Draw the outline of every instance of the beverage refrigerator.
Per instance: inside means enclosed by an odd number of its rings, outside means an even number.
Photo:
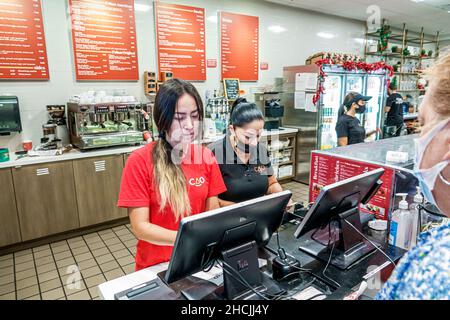
[[[343,102],[345,95],[350,92],[356,92],[373,97],[366,105],[367,112],[357,116],[367,133],[380,128],[384,120],[384,109],[387,93],[387,83],[389,76],[386,71],[382,70],[370,73],[362,71],[349,71],[338,65],[322,65],[325,76],[323,86],[324,90],[315,106],[309,101],[305,101],[306,109],[302,104],[295,101],[300,96],[304,94],[306,100],[311,99],[319,85],[319,67],[315,65],[304,65],[300,66],[291,66],[283,68],[283,92],[282,101],[285,107],[285,111],[282,126],[298,129],[297,144],[297,170],[295,180],[304,183],[309,183],[311,151],[331,149],[337,146],[337,137],[335,129],[338,117],[338,112]],[[306,74],[314,81],[314,85],[299,90],[298,82],[301,76]],[[380,139],[380,134],[376,133],[365,141],[373,141]]]

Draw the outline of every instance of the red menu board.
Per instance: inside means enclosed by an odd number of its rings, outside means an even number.
[[[76,80],[139,80],[137,56],[137,47],[134,8],[134,0],[69,0],[72,25],[72,36],[76,75]]]
[[[222,12],[220,14],[220,21],[221,65],[221,71],[222,79],[227,78],[237,78],[241,81],[258,81],[259,55],[259,17]]]
[[[158,2],[155,2],[156,30],[157,53],[158,61],[158,68],[160,72],[172,72],[175,78],[194,81],[202,81],[206,80],[205,44],[205,13],[203,8],[199,8],[181,5],[176,5]]]
[[[0,0],[0,79],[41,80],[49,80],[49,75],[45,40],[41,5],[40,0]]]
[[[312,152],[311,159],[310,187],[309,190],[309,201],[312,202],[317,198],[322,188],[327,185],[340,181],[380,168],[386,169],[381,179],[383,184],[368,204],[360,206],[360,211],[367,213],[374,214],[379,219],[387,220],[389,211],[391,206],[391,200],[393,189],[394,170],[389,168],[343,158]]]

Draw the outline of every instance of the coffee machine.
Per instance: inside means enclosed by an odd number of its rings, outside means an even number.
[[[70,102],[68,105],[68,121],[71,144],[82,150],[105,147],[123,145],[139,145],[143,140],[143,131],[148,130],[151,124],[146,117],[149,105],[135,102],[103,103],[80,103]]]

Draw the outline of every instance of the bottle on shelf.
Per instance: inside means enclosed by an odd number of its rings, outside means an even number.
[[[411,248],[416,245],[417,241],[417,238],[420,232],[420,227],[422,223],[421,218],[420,208],[423,203],[424,199],[421,193],[421,191],[420,187],[416,187],[417,189],[417,193],[414,197],[413,203],[411,204],[410,209],[411,224],[412,228],[411,229],[411,233],[410,248]]]

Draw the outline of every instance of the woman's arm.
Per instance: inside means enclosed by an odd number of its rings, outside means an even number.
[[[207,197],[206,204],[206,211],[209,211],[220,208],[221,207],[219,202],[219,198],[216,196],[208,198]]]
[[[347,146],[348,144],[348,137],[340,137],[342,138],[338,138],[338,146]]]
[[[219,198],[218,199],[220,207],[224,207],[229,206],[235,204],[235,202],[234,202],[223,200]]]
[[[173,246],[175,242],[177,231],[170,230],[151,223],[149,221],[149,207],[141,207],[139,208],[128,208],[128,212],[130,220],[131,227],[133,232],[137,239],[145,241],[156,245],[169,246]]]
[[[271,194],[276,193],[284,191],[274,175],[273,175],[268,178],[269,182],[269,186],[267,194]],[[287,210],[291,210],[290,209],[294,204],[294,203],[291,198],[287,206]]]

